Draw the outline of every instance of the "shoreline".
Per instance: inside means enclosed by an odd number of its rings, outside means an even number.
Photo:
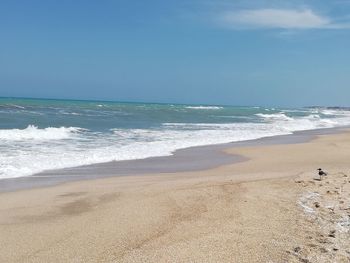
[[[320,135],[335,134],[340,133],[349,128],[348,125],[343,127],[328,128],[302,131],[297,131],[292,134],[267,137],[251,140],[219,144],[192,147],[176,150],[171,156],[163,156],[132,160],[106,162],[68,168],[57,169],[44,171],[30,176],[22,177],[0,179],[0,193],[52,186],[76,181],[100,179],[112,177],[131,176],[142,176],[152,174],[191,172],[202,171],[215,168],[220,166],[247,161],[245,157],[238,155],[227,154],[225,150],[233,148],[255,146],[262,146],[278,144],[291,144],[304,143],[312,140]]]
[[[250,145],[225,149],[226,154],[245,156],[246,161],[224,165],[214,168],[199,171],[100,178],[95,180],[82,180],[45,187],[0,193],[0,258],[1,262],[197,262],[240,262],[244,263],[263,262],[348,262],[350,258],[350,224],[345,220],[350,214],[350,181],[349,176],[350,130],[335,134],[321,135],[304,143],[305,135],[298,136],[299,143],[295,143],[281,144],[273,140],[265,141],[266,145]],[[320,182],[315,170],[321,166],[330,174]]]

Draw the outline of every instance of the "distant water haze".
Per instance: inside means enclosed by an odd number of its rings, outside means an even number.
[[[171,155],[175,150],[189,147],[241,141],[279,135],[290,134],[296,131],[338,127],[350,125],[350,111],[343,109],[311,108],[298,108],[292,109],[256,107],[242,107],[211,105],[152,104],[86,101],[30,99],[18,99],[0,98],[0,178],[9,178],[27,176],[47,170],[78,166],[111,161],[141,159],[149,157]]]

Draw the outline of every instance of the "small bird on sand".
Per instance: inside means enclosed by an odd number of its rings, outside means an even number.
[[[316,169],[318,170],[318,173],[320,177],[320,180],[322,180],[322,176],[327,176],[327,173],[325,172],[320,168]]]

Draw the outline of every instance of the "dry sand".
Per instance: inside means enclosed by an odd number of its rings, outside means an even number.
[[[75,182],[49,187],[0,194],[0,262],[350,262],[350,176],[350,132],[336,135],[324,135],[310,142],[298,144],[243,147],[226,150],[230,154],[241,154],[250,160],[199,172],[174,173],[154,175],[119,177]],[[329,175],[321,181],[317,181],[316,170],[319,166],[328,171]]]

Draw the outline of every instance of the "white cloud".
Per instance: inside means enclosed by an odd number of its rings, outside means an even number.
[[[328,17],[319,15],[308,9],[299,10],[289,9],[256,9],[254,10],[246,10],[225,12],[220,15],[220,21],[225,25],[237,29],[250,29],[248,28],[257,29],[261,28],[282,29],[334,29],[349,28],[349,24],[339,24],[333,23],[332,19]]]

